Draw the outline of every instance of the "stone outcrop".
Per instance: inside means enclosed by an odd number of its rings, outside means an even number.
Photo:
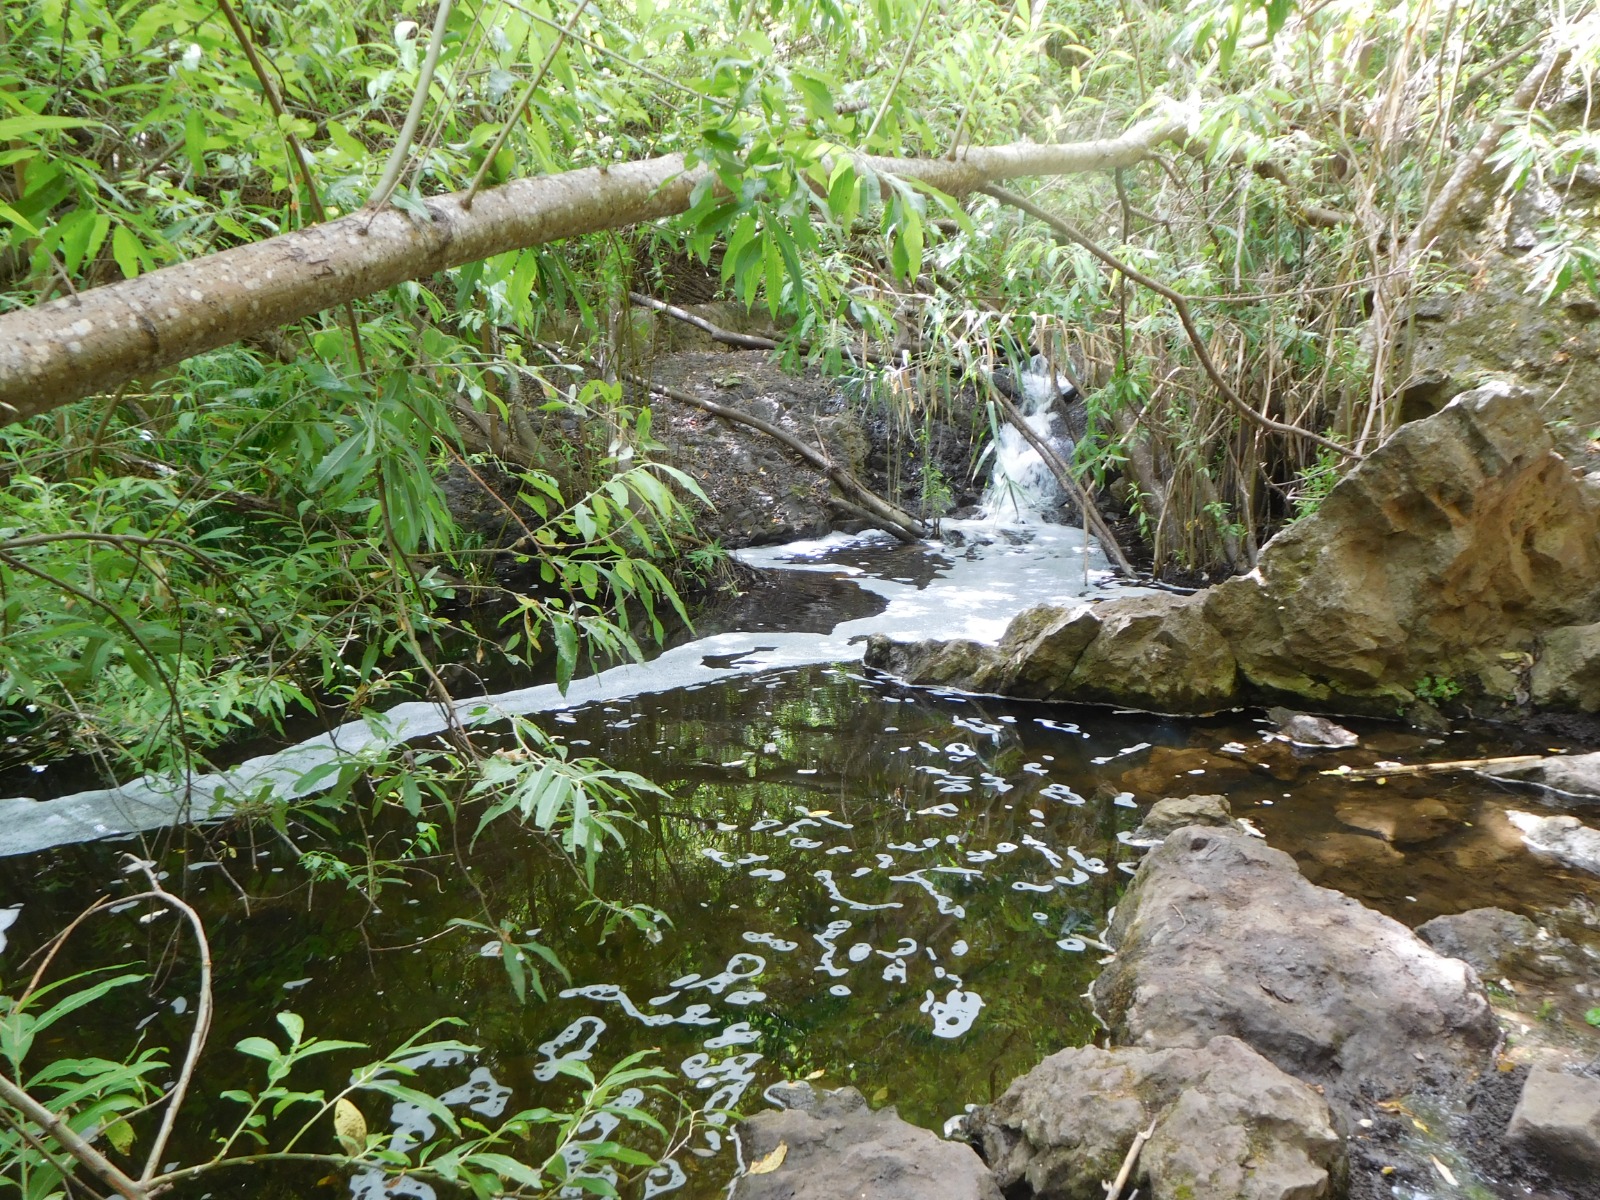
[[[1490,384],[1458,396],[1435,415],[1404,426],[1335,487],[1317,513],[1283,530],[1263,549],[1257,570],[1193,596],[1146,595],[1068,609],[1041,606],[1017,618],[997,648],[965,647],[970,672],[957,671],[935,642],[899,648],[875,639],[866,662],[912,680],[1038,699],[1097,700],[1174,712],[1205,712],[1240,703],[1292,698],[1339,710],[1391,714],[1443,679],[1469,698],[1489,697],[1508,705],[1526,698],[1528,663],[1548,698],[1584,702],[1584,668],[1538,668],[1537,652],[1581,637],[1559,632],[1600,619],[1600,484],[1577,476],[1555,449],[1534,401],[1504,384]]]
[[[1478,978],[1465,963],[1438,954],[1402,925],[1339,893],[1308,883],[1291,857],[1235,831],[1215,827],[1177,830],[1146,857],[1118,908],[1107,937],[1118,952],[1092,989],[1097,1008],[1118,1044],[1161,1048],[1202,1046],[1218,1035],[1236,1036],[1290,1075],[1325,1088],[1329,1100],[1348,1115],[1369,1110],[1373,1101],[1426,1087],[1447,1091],[1483,1064],[1499,1033]]]
[[[746,1163],[755,1164],[786,1146],[781,1162],[771,1172],[742,1175],[731,1192],[735,1200],[1002,1200],[995,1179],[970,1146],[946,1140],[900,1119],[892,1107],[873,1111],[856,1089],[846,1087],[787,1110],[761,1113],[739,1126]]]
[[[1201,1047],[1167,1050],[1076,1048],[1053,1054],[968,1122],[1002,1189],[1039,1200],[1104,1200],[1104,1181],[1115,1178],[1131,1143],[1142,1129],[1153,1129],[1126,1189],[1157,1200],[1312,1200],[1332,1194],[1342,1167],[1342,1144],[1331,1126],[1327,1104],[1309,1087],[1285,1074],[1237,1039],[1217,1036]]]

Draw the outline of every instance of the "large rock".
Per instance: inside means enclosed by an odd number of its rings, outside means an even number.
[[[866,664],[908,681],[929,686],[953,686],[969,692],[982,693],[998,692],[1004,684],[1002,665],[994,647],[966,639],[944,641],[932,640],[909,643],[895,642],[881,634],[874,633],[869,636],[865,657]]]
[[[992,1174],[969,1146],[946,1140],[900,1119],[892,1107],[873,1112],[857,1090],[847,1087],[825,1094],[810,1108],[761,1113],[740,1125],[744,1158],[754,1164],[786,1145],[782,1163],[768,1173],[744,1175],[735,1183],[732,1200],[1002,1200]]]
[[[1230,649],[1203,617],[1200,597],[1162,595],[1121,598],[1092,606],[1037,606],[1017,616],[996,648],[965,641],[899,644],[877,635],[868,642],[866,664],[913,682],[1037,699],[1099,700],[1161,711],[1203,713],[1226,707],[1237,699],[1237,677]]]
[[[1087,699],[1176,712],[1203,712],[1237,703],[1297,697],[1331,709],[1391,714],[1426,690],[1460,689],[1466,697],[1513,703],[1527,694],[1522,671],[1542,647],[1549,663],[1533,672],[1550,703],[1588,705],[1589,660],[1562,648],[1583,638],[1569,629],[1600,620],[1600,484],[1580,478],[1556,452],[1532,398],[1501,383],[1461,394],[1430,418],[1405,425],[1338,484],[1315,514],[1283,530],[1262,550],[1257,570],[1194,596],[1156,595],[1107,601],[1090,608],[1040,608],[1019,617],[996,650],[975,660],[986,689],[1037,699]],[[892,663],[882,645],[867,658],[876,667]],[[937,682],[964,687],[957,674],[945,669]]]
[[[1442,954],[1465,961],[1483,978],[1497,979],[1513,968],[1513,963],[1534,945],[1539,929],[1529,918],[1502,909],[1489,907],[1436,917],[1417,927],[1416,934]]]
[[[1481,692],[1510,698],[1519,683],[1500,655],[1532,648],[1544,630],[1600,617],[1600,496],[1556,453],[1534,401],[1501,383],[1462,394],[1429,419],[1406,425],[1339,483],[1314,517],[1292,525],[1268,543],[1255,574],[1221,584],[1207,594],[1206,615],[1230,641],[1242,673],[1254,687],[1322,699],[1407,700],[1421,677],[1447,677]]]
[[[1600,1169],[1600,1080],[1568,1074],[1544,1064],[1530,1071],[1507,1132],[1508,1141],[1520,1149],[1540,1155],[1564,1174],[1590,1181]]]
[[[1600,711],[1600,623],[1566,626],[1545,633],[1542,653],[1531,671],[1529,683],[1531,698],[1538,706],[1572,708],[1587,712]]]
[[[1600,830],[1585,825],[1571,815],[1545,816],[1508,809],[1505,817],[1521,832],[1524,844],[1534,853],[1551,858],[1567,866],[1593,874],[1600,874]]]
[[[1192,826],[1234,827],[1230,804],[1225,796],[1214,794],[1194,794],[1182,797],[1167,797],[1157,801],[1145,815],[1139,826],[1131,835],[1136,841],[1154,844],[1180,828]]]
[[[976,1112],[968,1125],[1004,1190],[1042,1200],[1104,1200],[1104,1181],[1114,1178],[1137,1132],[1154,1126],[1127,1187],[1157,1200],[1311,1200],[1331,1194],[1342,1163],[1342,1149],[1323,1099],[1232,1037],[1215,1037],[1199,1048],[1163,1050],[1078,1048],[1060,1051],[1013,1084],[994,1104]]]
[[[1439,955],[1403,926],[1345,896],[1307,882],[1289,856],[1233,830],[1192,828],[1176,831],[1146,857],[1118,908],[1108,935],[1117,955],[1093,987],[1093,997],[1116,1042],[1147,1047],[1199,1046],[1222,1034],[1238,1037],[1288,1073],[1321,1086],[1348,1112],[1363,1111],[1375,1099],[1403,1095],[1425,1086],[1447,1088],[1481,1065],[1498,1038],[1498,1029],[1478,980],[1465,963]]]

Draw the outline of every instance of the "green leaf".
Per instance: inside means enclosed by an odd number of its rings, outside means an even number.
[[[200,107],[192,107],[186,115],[185,124],[184,152],[196,176],[203,175],[205,170],[206,131],[204,115]]]
[[[252,1036],[241,1040],[235,1044],[235,1049],[241,1053],[271,1062],[277,1061],[281,1056],[280,1048],[276,1044],[265,1038],[257,1036]]]
[[[19,139],[33,133],[94,126],[103,127],[101,122],[90,120],[48,115],[29,115],[0,120],[0,142]]]
[[[36,236],[40,233],[38,227],[16,210],[4,202],[0,202],[0,216],[23,230],[31,236]]]
[[[557,676],[558,690],[564,694],[572,678],[578,658],[578,632],[571,619],[563,614],[554,619],[552,631],[557,650]]]
[[[467,1155],[463,1161],[468,1165],[482,1167],[494,1172],[497,1177],[531,1188],[542,1188],[544,1184],[542,1172],[506,1155],[490,1152],[478,1152]]]

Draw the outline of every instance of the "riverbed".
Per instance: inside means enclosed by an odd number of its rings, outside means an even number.
[[[539,840],[504,821],[463,850],[465,874],[445,851],[422,853],[371,886],[372,904],[334,878],[308,887],[298,861],[321,848],[315,829],[196,828],[161,858],[168,882],[205,912],[216,957],[219,1014],[181,1153],[203,1156],[207,1130],[229,1118],[219,1090],[248,1080],[251,1063],[228,1048],[245,1036],[282,1037],[274,1014],[290,1009],[316,1034],[388,1047],[435,1018],[459,1018],[477,1054],[418,1063],[419,1084],[474,1120],[573,1098],[562,1062],[601,1071],[642,1049],[670,1075],[664,1090],[637,1099],[677,1131],[668,1160],[626,1186],[635,1195],[719,1196],[742,1164],[733,1115],[759,1110],[786,1080],[853,1086],[913,1121],[939,1130],[1058,1048],[1094,1040],[1098,1026],[1083,997],[1104,953],[1099,933],[1141,853],[1128,836],[1160,796],[1215,792],[1310,875],[1408,923],[1485,904],[1542,912],[1594,893],[1593,880],[1532,857],[1503,813],[1538,804],[1468,776],[1423,777],[1362,786],[1322,773],[1341,763],[1441,760],[1530,748],[1514,731],[1467,728],[1435,736],[1380,722],[1351,723],[1363,745],[1331,754],[1290,748],[1258,712],[1191,721],[1092,707],[1043,706],[904,687],[860,667],[866,635],[997,638],[1012,614],[1034,602],[1104,594],[1115,587],[1103,559],[1071,529],[971,526],[936,544],[908,548],[872,535],[752,552],[753,564],[777,572],[759,602],[707,615],[697,636],[652,660],[576,681],[564,696],[548,685],[459,702],[460,716],[490,731],[511,714],[530,716],[571,750],[644,775],[666,794],[640,799],[622,845],[603,854],[594,893],[660,913],[660,921],[622,922],[607,937],[584,882]],[[8,845],[29,851],[0,862],[0,908],[21,905],[12,950],[34,944],[77,914],[88,896],[131,889],[117,856],[144,842],[81,838],[165,823],[175,793],[149,784],[58,799],[0,801]],[[265,780],[300,780],[332,754],[383,740],[431,738],[445,723],[435,706],[409,703],[390,712],[383,731],[356,725],[232,769],[207,785],[242,791]],[[137,1036],[176,1046],[194,1018],[193,979],[181,969],[96,1019],[109,1046]],[[162,958],[173,923],[140,906],[94,927],[61,966]],[[447,923],[488,915],[552,949],[568,975],[538,961],[545,1000],[514,998],[495,937]],[[366,1118],[404,1143],[428,1136],[426,1116],[373,1098]],[[348,1185],[356,1197],[432,1196],[429,1184],[368,1173]],[[239,1180],[239,1195],[308,1194],[318,1172]],[[1392,820],[1426,800],[1434,823],[1397,834]],[[367,832],[378,850],[393,851],[405,830],[381,820]],[[578,1133],[580,1144],[623,1135],[601,1120]],[[1583,1035],[1581,1010],[1549,1012]],[[335,1085],[347,1061],[319,1077]]]

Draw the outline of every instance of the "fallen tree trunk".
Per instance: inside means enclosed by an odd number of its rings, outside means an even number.
[[[193,356],[386,288],[497,254],[677,214],[689,209],[695,188],[712,173],[673,155],[520,180],[470,197],[459,193],[427,199],[427,220],[391,208],[358,213],[0,316],[0,421],[23,420],[88,395],[100,393]],[[956,160],[858,156],[857,171],[919,181],[950,195],[963,195],[989,183],[1025,176],[1069,174],[1131,166],[1147,157],[1155,146],[1182,131],[1182,121],[1172,114],[1145,119],[1116,138],[1057,145],[1020,144],[966,148]]]

